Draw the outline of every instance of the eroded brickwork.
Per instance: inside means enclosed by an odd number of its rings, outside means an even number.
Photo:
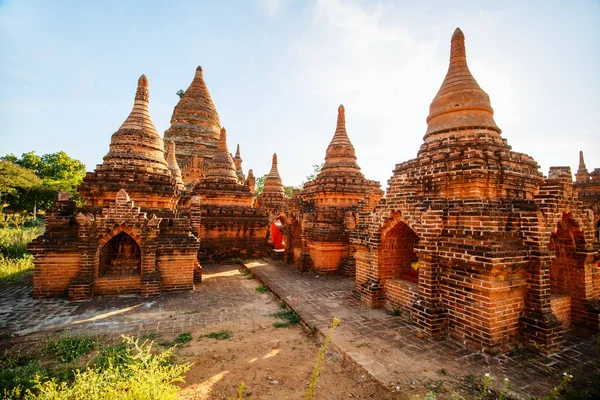
[[[570,295],[572,319],[592,326],[595,320],[592,265],[598,254],[594,244],[592,216],[573,193],[572,182],[564,181],[561,174],[553,170],[545,181],[536,163],[530,156],[512,151],[494,120],[489,97],[479,86],[468,69],[463,34],[458,28],[452,38],[449,69],[440,90],[432,102],[424,141],[415,159],[396,165],[386,196],[374,209],[361,212],[351,242],[356,249],[356,290],[364,302],[372,306],[401,306],[412,312],[413,323],[432,336],[449,334],[464,341],[493,350],[500,349],[521,337],[551,347],[560,344],[562,326],[551,309],[552,275],[560,276],[560,285],[570,289],[553,292]],[[560,247],[550,237],[563,224],[568,221],[568,238],[580,238],[573,248]],[[406,272],[417,267],[417,285]]]

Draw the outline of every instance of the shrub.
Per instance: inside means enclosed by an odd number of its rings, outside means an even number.
[[[33,360],[20,354],[6,351],[0,358],[0,388],[3,388],[0,392],[0,398],[5,398],[20,399],[27,389],[33,389],[34,385],[34,378],[39,375],[43,379],[47,377],[47,371],[38,360]]]
[[[83,355],[88,353],[95,348],[96,344],[95,340],[93,338],[86,336],[68,336],[67,332],[63,337],[51,339],[43,348],[43,354],[54,356],[63,362],[71,362],[80,359]]]
[[[266,293],[268,291],[268,287],[265,285],[261,285],[257,287],[256,288],[255,290],[259,293]]]
[[[175,348],[170,348],[157,354],[152,353],[152,344],[145,341],[140,344],[138,339],[134,339],[124,336],[125,343],[130,349],[130,360],[122,364],[113,358],[109,357],[105,368],[88,368],[83,371],[75,371],[75,379],[71,385],[53,380],[44,381],[37,377],[35,389],[40,393],[36,395],[29,391],[27,398],[34,399],[87,399],[91,400],[118,399],[128,400],[161,399],[176,399],[178,388],[173,383],[184,380],[182,375],[190,368],[191,364],[175,365],[169,362]]]

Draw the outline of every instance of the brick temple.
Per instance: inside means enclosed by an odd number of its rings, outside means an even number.
[[[88,173],[79,189],[86,205],[78,208],[68,196],[60,194],[56,207],[47,214],[47,232],[32,243],[30,249],[35,256],[34,297],[67,296],[73,300],[88,300],[91,296],[131,293],[148,296],[171,290],[189,290],[202,281],[202,263],[273,255],[268,229],[276,219],[283,223],[284,259],[300,271],[344,275],[355,280],[356,295],[366,306],[403,309],[411,315],[414,325],[430,336],[451,336],[479,348],[500,352],[520,340],[554,348],[560,345],[563,333],[573,324],[600,332],[600,272],[598,249],[600,222],[600,168],[588,173],[582,152],[574,181],[570,167],[552,167],[545,178],[533,157],[513,151],[496,122],[490,98],[473,77],[467,63],[464,34],[458,28],[452,36],[448,72],[430,106],[425,135],[415,158],[396,164],[384,195],[379,183],[364,177],[347,131],[345,106],[339,106],[334,134],[325,152],[323,167],[314,179],[287,197],[275,153],[261,193],[255,192],[256,179],[251,168],[245,175],[239,144],[233,156],[200,67],[174,109],[169,128],[162,139],[150,119],[148,81],[144,75],[139,80],[132,112],[112,137],[104,162]]]

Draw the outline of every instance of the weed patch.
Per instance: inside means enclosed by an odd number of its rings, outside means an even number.
[[[208,334],[201,335],[200,338],[212,338],[218,340],[223,340],[230,339],[232,335],[231,331],[229,330],[221,330],[216,332],[212,332]]]
[[[186,332],[179,335],[174,339],[171,341],[164,341],[160,343],[159,342],[159,346],[166,347],[172,347],[185,344],[186,343],[192,340],[192,336],[190,332]]]
[[[284,321],[277,321],[273,323],[273,326],[277,328],[288,327],[297,324],[300,320],[297,314],[290,310],[282,310],[270,315],[272,317],[283,320]]]
[[[256,288],[255,290],[259,293],[264,293],[268,292],[268,287],[265,285],[261,285],[257,287]]]
[[[63,337],[51,339],[44,347],[42,351],[46,355],[52,356],[57,358],[62,362],[66,363],[80,359],[83,355],[88,353],[96,347],[96,343],[94,339],[88,336],[69,336],[67,332]]]

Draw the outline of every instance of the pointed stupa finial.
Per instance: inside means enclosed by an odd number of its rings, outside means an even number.
[[[452,36],[451,43],[451,48],[450,59],[460,58],[458,57],[466,58],[465,39],[464,35],[461,29],[457,27],[454,32]]]
[[[253,169],[249,169],[248,172],[248,179],[254,178],[253,171]]]
[[[501,133],[500,129],[496,124],[493,117],[494,112],[491,106],[490,99],[486,92],[482,90],[468,68],[466,57],[465,42],[465,36],[458,27],[452,36],[451,43],[449,67],[444,80],[438,92],[430,105],[430,111],[427,120],[428,127],[424,138],[426,142],[432,139],[433,135],[456,130],[475,129],[485,129]]]
[[[141,88],[146,88],[147,90],[148,86],[149,86],[147,76],[146,78],[145,74],[142,74],[138,80],[138,87]]]
[[[580,151],[579,154],[579,168],[580,170],[585,169],[587,169],[585,163],[584,158],[583,151]]]
[[[272,166],[270,171],[265,180],[264,185],[263,193],[266,195],[275,195],[279,197],[284,197],[285,193],[281,177],[278,171],[278,160],[277,155],[275,152],[272,157]]]
[[[220,133],[218,146],[217,151],[220,151],[227,150],[226,139],[227,141],[227,136],[226,129],[223,127],[221,127]]]
[[[241,145],[237,144],[236,152],[235,154],[235,158],[241,158],[240,151],[240,146]]]
[[[196,69],[197,72],[202,72],[203,71],[201,66],[199,64],[198,67]]]
[[[277,155],[275,152],[272,157],[272,165],[277,165],[278,163]]]

